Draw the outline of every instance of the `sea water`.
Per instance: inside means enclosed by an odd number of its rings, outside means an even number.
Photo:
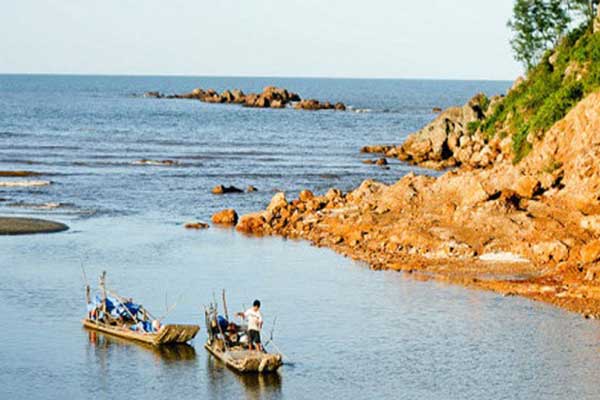
[[[398,142],[435,117],[432,108],[464,104],[477,91],[491,95],[507,91],[510,82],[169,77],[41,76],[4,75],[0,77],[0,170],[34,170],[53,183],[45,186],[0,187],[0,215],[42,217],[67,223],[72,229],[59,234],[0,237],[0,398],[128,398],[371,399],[375,398],[424,399],[595,399],[599,395],[600,324],[544,304],[432,282],[417,282],[399,273],[370,271],[367,266],[300,241],[245,237],[230,229],[187,230],[181,225],[188,220],[208,220],[213,212],[231,207],[243,213],[262,209],[279,189],[292,197],[305,187],[321,194],[332,186],[348,191],[370,177],[390,184],[408,172],[429,173],[391,160],[389,170],[360,163],[373,155],[359,154],[361,145]],[[285,355],[286,364],[273,376],[241,376],[219,364],[204,351],[204,306],[227,289],[230,313],[242,310],[259,297],[265,318],[263,340],[271,339]],[[79,323],[85,312],[84,280],[96,288],[98,275],[106,269],[110,289],[135,299],[170,323],[197,323],[203,328],[191,345],[155,349],[84,330]],[[141,97],[148,90],[180,94],[196,87],[256,91],[274,83],[307,98],[345,102],[352,110],[347,112],[255,109],[185,100],[160,100]],[[216,196],[209,191],[215,184],[258,187],[258,192]],[[173,165],[143,163],[139,160],[174,160]],[[0,178],[4,181],[25,181],[31,178]]]

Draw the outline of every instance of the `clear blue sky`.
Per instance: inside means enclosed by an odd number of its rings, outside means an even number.
[[[511,12],[513,0],[48,0],[0,0],[0,73],[155,74],[198,75],[360,77],[389,78],[515,79],[522,69],[513,59],[508,42],[509,34],[506,24]]]

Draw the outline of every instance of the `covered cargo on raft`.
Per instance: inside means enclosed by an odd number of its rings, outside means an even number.
[[[161,325],[161,319],[157,319],[141,305],[107,290],[105,284],[107,273],[103,272],[100,279],[100,287],[101,293],[92,301],[90,294],[90,287],[86,284],[86,299],[88,312],[82,323],[86,328],[128,339],[155,345],[182,343],[186,343],[193,339],[200,329],[198,325],[183,325],[179,324],[167,325]]]

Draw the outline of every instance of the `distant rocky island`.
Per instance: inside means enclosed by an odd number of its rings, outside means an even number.
[[[156,91],[145,92],[144,97],[163,99],[186,99],[197,100],[208,103],[225,104],[238,104],[246,107],[282,109],[290,105],[295,109],[312,111],[327,110],[346,111],[346,105],[340,102],[332,103],[328,101],[323,102],[315,99],[303,99],[296,93],[291,92],[286,89],[273,86],[268,86],[264,88],[262,93],[251,93],[245,94],[241,89],[226,90],[219,94],[215,89],[208,89],[196,88],[192,92],[181,94],[165,95]]]

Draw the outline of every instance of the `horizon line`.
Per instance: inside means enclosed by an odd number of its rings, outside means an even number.
[[[157,73],[69,73],[61,72],[57,73],[49,72],[0,72],[0,76],[4,75],[9,76],[79,76],[83,77],[87,76],[92,77],[183,77],[190,78],[232,78],[289,79],[320,79],[343,80],[401,80],[444,81],[470,81],[493,82],[511,82],[518,78],[506,79],[476,78],[460,78],[422,77],[371,77],[351,76],[347,77],[339,76],[301,76],[279,75],[218,75],[208,74],[202,75]]]

